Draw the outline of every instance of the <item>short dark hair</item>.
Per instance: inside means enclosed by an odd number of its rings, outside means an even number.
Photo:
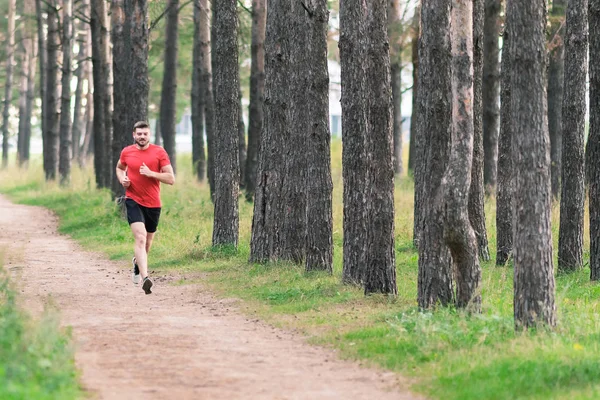
[[[135,132],[137,128],[149,128],[149,126],[148,122],[144,121],[139,121],[134,124],[133,131]]]

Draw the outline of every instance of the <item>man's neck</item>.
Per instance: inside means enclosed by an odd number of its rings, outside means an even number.
[[[150,144],[151,143],[147,143],[144,147],[142,147],[136,143],[135,145],[138,150],[145,150],[149,148]]]

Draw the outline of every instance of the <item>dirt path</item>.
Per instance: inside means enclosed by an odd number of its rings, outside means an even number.
[[[8,268],[22,292],[26,308],[36,315],[50,297],[60,309],[63,324],[72,326],[77,350],[76,361],[82,372],[83,385],[95,398],[104,399],[410,399],[417,398],[404,389],[396,374],[360,368],[357,364],[338,360],[332,351],[307,345],[303,338],[250,319],[238,313],[229,301],[216,299],[196,285],[177,287],[158,282],[152,295],[145,296],[140,287],[133,284],[123,262],[113,262],[97,254],[84,251],[71,239],[56,232],[57,217],[42,208],[15,205],[0,195],[0,246],[6,254]]]

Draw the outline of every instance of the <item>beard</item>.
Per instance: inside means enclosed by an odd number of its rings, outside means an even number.
[[[148,145],[148,139],[135,139],[135,144],[141,147],[144,147],[147,143]]]

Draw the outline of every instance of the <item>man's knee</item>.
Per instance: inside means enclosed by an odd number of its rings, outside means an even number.
[[[136,244],[142,246],[146,246],[146,236],[145,232],[135,232],[134,235],[135,240]]]

